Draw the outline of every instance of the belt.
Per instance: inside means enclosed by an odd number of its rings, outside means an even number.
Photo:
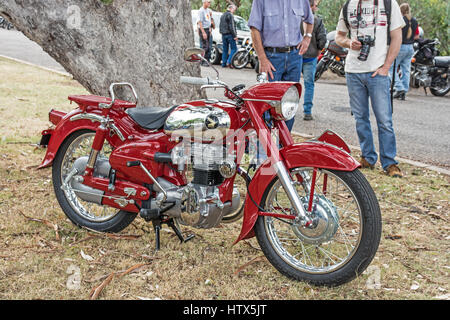
[[[278,53],[287,53],[293,51],[298,48],[295,46],[288,46],[286,47],[266,47],[264,48],[266,51]]]

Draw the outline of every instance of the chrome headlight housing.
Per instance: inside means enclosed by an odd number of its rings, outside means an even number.
[[[275,109],[277,116],[277,120],[286,120],[284,121],[290,120],[295,117],[299,107],[300,103],[300,98],[298,90],[296,86],[292,85],[285,93],[282,98],[280,102],[275,105]]]

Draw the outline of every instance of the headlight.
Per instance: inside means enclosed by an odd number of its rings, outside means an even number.
[[[300,99],[297,87],[293,85],[286,91],[282,98],[280,103],[275,106],[276,113],[278,114],[278,120],[289,120],[293,118],[297,112],[300,103]]]

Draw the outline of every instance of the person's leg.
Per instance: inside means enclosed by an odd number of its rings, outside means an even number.
[[[405,52],[405,56],[401,64],[402,76],[401,82],[405,92],[407,93],[409,90],[410,81],[411,65],[411,60],[414,54],[414,50],[412,45],[406,45]]]
[[[233,57],[237,50],[237,47],[235,39],[234,39],[231,34],[230,37],[229,43],[231,47],[230,53],[227,61],[227,65],[231,65],[231,62]]]
[[[304,102],[303,109],[305,115],[311,115],[312,111],[314,94],[315,84],[314,80],[317,63],[317,59],[311,60],[313,61],[303,62],[303,70],[302,70],[304,82],[305,91],[304,92]]]
[[[228,35],[222,35],[223,50],[222,55],[222,62],[221,66],[224,67],[226,67],[228,63],[227,64],[228,58],[228,54],[229,48],[230,42],[229,44],[229,39]]]
[[[349,94],[350,106],[356,122],[356,129],[361,149],[362,156],[370,165],[374,165],[376,162],[378,157],[375,149],[372,132],[370,121],[369,102],[369,93],[367,85],[367,78],[371,76],[371,74],[365,74],[347,73],[346,75],[348,92]]]
[[[404,83],[403,79],[405,79],[403,71],[402,66],[406,57],[407,52],[404,45],[402,45],[400,49],[399,53],[396,59],[396,69],[400,68],[401,71],[402,69],[402,78],[399,77],[397,70],[395,70],[394,75],[395,73],[395,79],[394,90],[397,92],[404,92],[405,90]],[[391,71],[393,68],[393,66],[391,66]],[[409,82],[409,77],[408,80]]]
[[[396,152],[396,139],[392,119],[392,110],[390,98],[390,87],[391,81],[389,77],[381,76],[378,75],[374,78],[370,78],[368,87],[372,108],[377,121],[379,146],[380,161],[384,170],[386,170],[390,165],[399,163],[395,160]]]
[[[298,54],[298,50],[294,50],[287,54],[285,65],[285,70],[282,76],[282,81],[286,81],[299,82],[301,77],[302,63],[303,59],[301,55]],[[295,117],[291,119],[286,121],[285,122],[290,132],[292,129],[295,121]]]

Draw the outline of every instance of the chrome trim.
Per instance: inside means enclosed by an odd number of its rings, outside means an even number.
[[[118,136],[121,141],[125,141],[126,140],[124,136],[118,128],[113,122],[113,120],[104,117],[96,114],[90,113],[83,113],[72,116],[69,120],[71,121],[84,120],[90,120],[94,122],[99,122],[106,127],[108,127]]]
[[[83,113],[72,116],[70,119],[70,121],[83,120],[90,120],[94,122],[96,121],[102,123],[102,122],[106,122],[107,120],[105,117],[98,115],[90,113]]]
[[[130,88],[131,89],[135,99],[135,103],[137,106],[138,102],[138,97],[136,92],[133,86],[129,83],[125,82],[120,82],[122,83],[112,83],[109,88],[109,92],[112,100],[110,104],[110,108],[114,103],[116,98],[115,95],[114,91],[114,87],[119,86],[126,86]]]
[[[163,194],[164,195],[162,201],[157,205],[161,205],[161,203],[166,201],[167,199],[167,193],[166,191],[153,176],[148,170],[141,162],[140,165],[141,168],[154,183],[160,190]]]
[[[285,166],[282,161],[279,161],[273,165],[274,168],[287,195],[291,203],[302,221],[303,224],[306,225],[311,223],[311,220],[304,207],[302,201],[301,201],[295,188],[293,185],[292,180]]]

